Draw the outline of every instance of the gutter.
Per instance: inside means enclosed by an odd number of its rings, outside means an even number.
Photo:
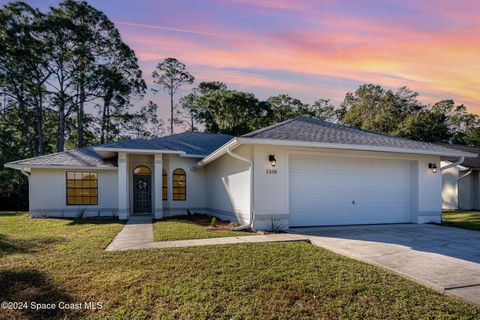
[[[457,150],[433,151],[406,148],[363,145],[345,144],[337,143],[315,142],[306,141],[286,140],[259,138],[239,137],[233,139],[216,150],[196,164],[191,170],[194,170],[204,166],[226,153],[229,148],[233,149],[243,144],[276,145],[274,146],[294,147],[317,148],[346,150],[357,151],[383,152],[422,155],[433,155],[453,157],[461,156],[462,162],[465,157],[478,157],[477,153],[462,152]]]
[[[22,169],[18,171],[22,172],[21,173],[29,179],[30,179],[31,175],[32,174],[28,172],[23,169]]]
[[[458,160],[456,162],[452,163],[449,164],[440,168],[442,171],[454,167],[463,163],[465,158],[464,156],[460,156]]]
[[[253,161],[249,159],[243,157],[239,155],[234,153],[227,147],[226,151],[227,151],[228,155],[239,160],[246,162],[248,162],[249,166],[250,174],[250,212],[249,223],[238,227],[234,228],[234,230],[242,230],[247,229],[249,228],[253,230],[254,229],[253,225],[254,217],[254,185],[253,181],[254,177],[254,172]]]

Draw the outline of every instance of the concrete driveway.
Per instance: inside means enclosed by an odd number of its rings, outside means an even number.
[[[346,256],[387,269],[424,285],[442,293],[456,296],[466,301],[480,306],[480,232],[433,225],[400,224],[402,225],[380,225],[333,227],[305,228],[290,229],[290,233],[305,235],[316,245]]]

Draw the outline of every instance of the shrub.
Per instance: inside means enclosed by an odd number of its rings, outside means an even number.
[[[217,225],[217,219],[216,217],[212,217],[211,221],[210,223],[211,227],[216,227]]]

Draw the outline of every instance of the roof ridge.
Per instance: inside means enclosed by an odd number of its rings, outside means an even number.
[[[176,133],[172,135],[167,135],[149,139],[145,139],[145,141],[156,141],[154,140],[169,138],[181,135],[190,134],[208,135],[225,136],[231,136],[231,135],[224,133],[219,133],[221,132],[216,133],[206,132],[200,132],[194,131],[196,132],[188,131],[183,131],[185,132]]]
[[[126,139],[115,141],[110,142],[106,143],[93,145],[92,148],[96,147],[100,147],[109,146],[107,145],[115,144],[127,141],[131,141],[142,140],[148,141],[147,139],[141,138],[136,138],[132,139]]]
[[[241,136],[244,137],[250,137],[250,135],[252,135],[264,132],[278,127],[289,123],[295,120],[296,119],[303,117],[304,116],[296,116],[296,117],[285,120],[281,122],[276,123],[272,125],[259,129],[256,130],[243,135]]]

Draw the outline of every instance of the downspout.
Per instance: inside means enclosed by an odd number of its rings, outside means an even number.
[[[25,176],[29,179],[31,176],[32,175],[23,169],[18,170]]]
[[[463,163],[465,158],[466,157],[462,156],[456,161],[457,162],[451,163],[445,166],[440,168],[442,171],[454,167]]]
[[[472,170],[468,170],[466,173],[461,176],[457,178],[457,182],[458,182],[464,178],[472,173]]]
[[[250,214],[249,223],[235,228],[234,230],[242,230],[250,228],[250,229],[254,229],[253,225],[254,217],[254,185],[253,181],[254,177],[254,172],[253,161],[249,159],[243,157],[237,154],[233,153],[230,149],[231,148],[227,148],[227,152],[230,156],[242,161],[247,162],[248,162],[249,166],[250,174]]]

